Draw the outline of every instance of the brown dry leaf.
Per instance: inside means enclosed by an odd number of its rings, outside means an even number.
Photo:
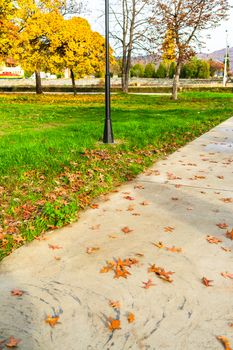
[[[96,203],[89,206],[93,209],[99,209],[99,204],[96,204]]]
[[[152,279],[150,279],[146,282],[141,282],[145,285],[141,288],[148,289],[153,286],[155,286],[155,283],[154,285]]]
[[[144,186],[142,185],[136,185],[135,184],[134,189],[144,189]]]
[[[99,224],[95,225],[94,225],[89,228],[92,230],[98,230],[99,229],[101,225]]]
[[[227,338],[223,336],[217,336],[217,339],[222,343],[225,348],[225,350],[232,350],[231,345],[230,347],[230,343],[228,339],[229,338]]]
[[[61,246],[49,244],[50,245],[48,245],[50,249],[55,250],[62,249],[62,247]]]
[[[217,244],[222,242],[222,240],[221,240],[216,237],[208,235],[206,238],[207,241],[212,244]]]
[[[113,308],[116,309],[120,309],[121,306],[119,301],[109,301],[109,305]]]
[[[135,209],[135,205],[129,205],[128,209],[126,210],[129,211],[134,211]]]
[[[228,228],[228,224],[224,223],[220,223],[215,225],[217,226],[221,229],[225,229]]]
[[[22,296],[25,292],[21,290],[17,289],[13,289],[11,292],[11,295],[14,296]]]
[[[56,315],[57,316],[54,316],[48,315],[45,320],[45,322],[49,324],[51,327],[55,327],[55,326],[58,322],[60,317]]]
[[[116,319],[111,319],[113,318],[109,317],[108,322],[109,322],[108,327],[110,331],[120,330],[121,328],[121,324],[120,320]]]
[[[174,201],[176,201],[180,199],[176,197],[175,197],[170,198]]]
[[[18,346],[18,345],[21,341],[21,339],[17,339],[12,336],[7,340],[6,346],[9,348],[13,348]]]
[[[213,286],[212,285],[211,283],[213,282],[213,280],[209,280],[205,277],[202,278],[202,283],[207,287]]]
[[[165,268],[157,267],[153,264],[153,266],[152,264],[148,270],[148,272],[153,272],[160,278],[170,283],[174,282],[173,281],[171,278],[171,274],[172,275],[175,273],[170,271],[167,272],[163,269]]]
[[[54,259],[58,261],[62,260],[61,259],[61,257],[55,256]]]
[[[223,273],[222,271],[221,275],[225,278],[228,278],[233,279],[233,274],[231,274],[227,272]]]
[[[121,229],[122,232],[126,234],[128,234],[134,231],[128,227],[125,227]]]
[[[181,253],[182,252],[182,248],[178,248],[174,246],[170,248],[168,247],[166,247],[166,250],[174,253]]]
[[[139,204],[143,206],[148,206],[150,203],[148,201],[144,201]]]
[[[108,235],[109,238],[113,239],[117,239],[118,237],[114,235]]]
[[[128,323],[133,323],[135,320],[135,315],[131,312],[127,314],[129,315],[127,317]]]
[[[205,179],[207,177],[203,176],[195,175],[195,177],[193,178],[198,179]]]
[[[173,232],[175,228],[174,227],[166,226],[168,227],[164,227],[164,231],[167,232]]]
[[[152,243],[153,245],[160,249],[164,248],[164,246],[163,242],[159,241],[161,242],[156,243]]]
[[[222,179],[224,179],[224,176],[217,176],[217,178]]]
[[[100,248],[98,247],[89,247],[86,249],[86,253],[88,254],[92,254],[100,250]]]
[[[132,213],[133,216],[141,216],[141,214],[139,213]]]
[[[178,177],[172,173],[167,172],[167,176],[169,180],[181,180],[181,177]]]
[[[125,196],[124,199],[132,201],[136,199],[135,198],[130,196]]]
[[[226,203],[233,203],[233,198],[221,198],[220,200]]]
[[[226,237],[232,240],[233,240],[233,228],[231,231],[227,231],[226,233]]]
[[[221,249],[226,252],[231,252],[231,250],[232,249],[228,248],[221,246]]]
[[[107,261],[107,265],[103,267],[100,271],[100,273],[106,273],[110,271],[112,271],[115,273],[114,278],[115,278],[119,279],[120,277],[125,278],[132,274],[127,270],[127,268],[131,268],[131,266],[138,263],[138,260],[136,259],[128,258],[123,260],[119,258],[118,260],[111,261]]]
[[[142,257],[144,257],[144,254],[142,253],[136,253],[135,256]]]

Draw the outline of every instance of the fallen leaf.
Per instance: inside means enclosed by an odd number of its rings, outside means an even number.
[[[180,199],[176,197],[175,197],[170,198],[174,201],[176,201]]]
[[[110,271],[112,271],[115,273],[114,278],[115,278],[119,279],[120,277],[125,278],[132,274],[127,270],[127,268],[131,268],[131,266],[138,263],[138,261],[137,259],[127,258],[123,260],[119,258],[119,259],[112,261],[107,261],[107,265],[103,267],[100,271],[100,273],[106,273]]]
[[[136,185],[135,184],[134,189],[144,189],[144,186],[142,185]]]
[[[224,176],[217,176],[217,178],[222,179],[224,179]]]
[[[121,329],[121,324],[120,320],[116,319],[112,319],[110,316],[108,320],[109,324],[108,327],[110,331],[118,330]]]
[[[226,237],[232,240],[233,240],[233,228],[231,231],[227,231],[226,233]]]
[[[220,248],[226,252],[231,252],[231,249],[229,248],[223,247],[223,246]]]
[[[220,200],[226,203],[233,203],[233,198],[221,198]]]
[[[56,250],[61,249],[63,248],[61,246],[49,244],[50,245],[48,245],[50,249],[54,250],[58,249]]]
[[[133,323],[135,320],[135,315],[134,314],[130,312],[127,317],[128,323]]]
[[[101,249],[98,247],[89,247],[86,249],[86,253],[88,254],[92,254],[98,251],[99,250]]]
[[[210,284],[214,281],[213,280],[209,280],[205,277],[202,278],[202,283],[207,287],[213,286]]]
[[[122,232],[126,234],[128,234],[134,231],[128,227],[125,227],[121,229]]]
[[[164,227],[164,231],[167,232],[173,232],[175,228],[174,227],[166,226],[168,227]]]
[[[157,267],[153,264],[153,266],[152,264],[148,270],[148,272],[153,272],[160,278],[170,283],[174,282],[173,281],[171,278],[171,274],[172,275],[175,273],[170,271],[167,272],[163,269],[165,268]]]
[[[118,237],[114,235],[108,235],[109,238],[113,239],[117,239]]]
[[[141,216],[141,214],[139,213],[132,213],[133,216]]]
[[[91,208],[94,209],[99,209],[99,204],[94,204],[90,205]]]
[[[221,275],[225,278],[228,278],[233,279],[233,274],[231,274],[227,272],[223,273],[222,271]]]
[[[139,257],[144,257],[144,254],[142,253],[136,253],[135,255]]]
[[[231,348],[229,340],[225,337],[223,336],[217,336],[217,339],[224,345],[225,349],[226,350],[232,350],[232,348]]]
[[[113,308],[116,309],[120,309],[121,305],[120,307],[120,302],[118,301],[109,301],[109,305]]]
[[[61,257],[54,256],[54,259],[58,261],[62,260],[61,259]]]
[[[224,223],[220,223],[215,225],[217,226],[221,229],[225,229],[228,228],[228,224]]]
[[[154,285],[152,279],[150,279],[146,282],[141,282],[145,285],[141,288],[148,289],[153,286],[155,286],[155,283]]]
[[[21,290],[17,289],[13,289],[11,292],[11,295],[14,296],[22,296],[25,292]]]
[[[170,248],[168,247],[166,247],[166,250],[172,252],[177,253],[181,253],[182,252],[182,248],[178,248],[174,246]]]
[[[135,198],[130,196],[125,196],[124,199],[132,201],[136,199]]]
[[[152,243],[153,245],[160,249],[164,248],[164,246],[163,242],[159,241],[161,242],[156,243]]]
[[[208,235],[206,238],[207,241],[212,244],[217,244],[222,242],[222,240],[221,240],[216,237]]]
[[[13,348],[18,346],[18,345],[21,341],[21,339],[17,339],[12,336],[7,340],[6,346],[9,348]]]
[[[150,203],[148,201],[144,201],[139,204],[143,206],[148,206]]]
[[[53,315],[55,316],[48,315],[45,320],[45,322],[49,324],[52,328],[55,327],[55,326],[58,322],[60,317],[57,315]]]
[[[129,211],[134,211],[135,209],[135,205],[129,205],[128,209],[126,210]]]

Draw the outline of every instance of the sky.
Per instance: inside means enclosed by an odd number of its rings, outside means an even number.
[[[230,11],[230,17],[228,21],[222,22],[220,26],[206,33],[205,39],[206,47],[202,49],[202,52],[210,53],[217,50],[223,49],[226,45],[226,29],[228,32],[228,43],[230,47],[233,47],[233,7]],[[89,11],[85,16],[90,22],[92,26],[93,30],[99,31],[102,34],[104,34],[104,17],[101,15],[104,11],[104,0],[89,0],[89,4],[88,7]],[[233,6],[233,0],[229,0],[230,5]]]

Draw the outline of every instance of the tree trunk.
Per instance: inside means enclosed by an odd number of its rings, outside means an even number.
[[[126,93],[128,93],[129,81],[129,72],[128,72],[124,70],[122,76],[122,91]]]
[[[36,70],[35,72],[36,82],[36,94],[43,94],[42,85],[41,80],[40,71]]]
[[[179,79],[180,79],[181,64],[179,63],[177,63],[177,64],[174,77],[173,81],[173,85],[172,98],[173,100],[177,100],[178,98]]]
[[[72,84],[74,95],[78,94],[77,93],[75,81],[75,78],[73,70],[72,69],[70,70],[71,74]]]

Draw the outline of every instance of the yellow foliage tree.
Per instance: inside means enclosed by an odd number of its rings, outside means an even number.
[[[10,50],[17,34],[17,29],[13,22],[13,17],[15,10],[14,4],[12,1],[8,0],[0,0],[0,61],[4,59],[6,57]]]

